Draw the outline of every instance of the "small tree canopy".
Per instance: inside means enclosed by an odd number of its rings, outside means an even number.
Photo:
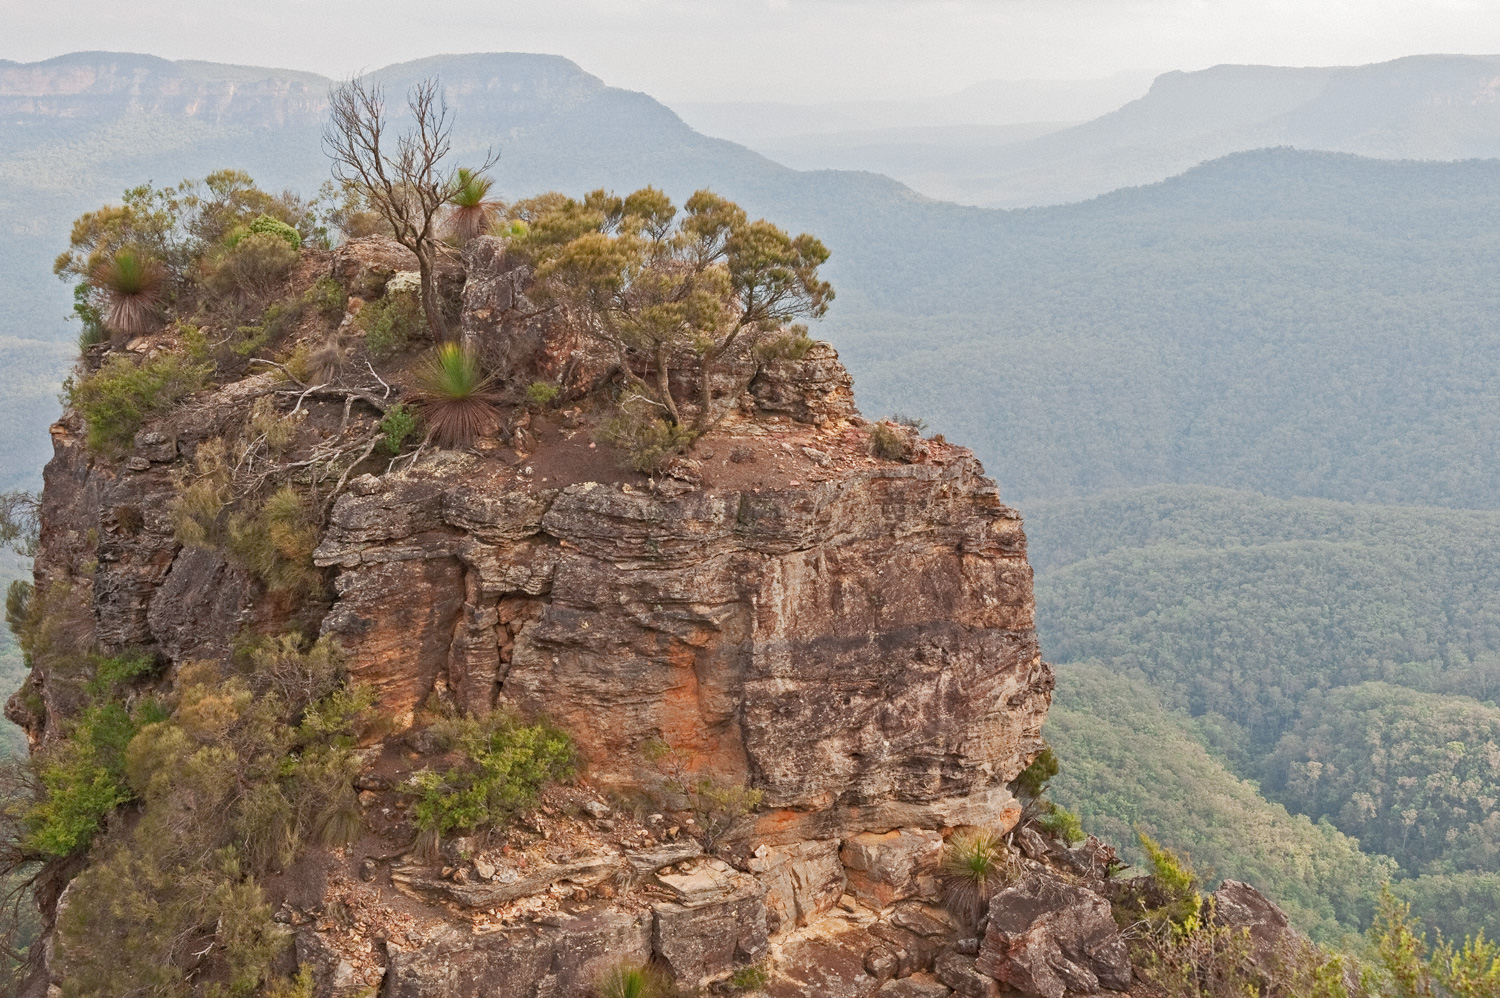
[[[535,262],[539,295],[587,316],[619,353],[620,369],[636,391],[671,423],[701,433],[716,423],[731,406],[716,398],[712,387],[730,359],[779,334],[795,317],[821,318],[833,298],[833,288],[817,274],[830,253],[815,236],[792,236],[766,220],[750,222],[740,206],[705,189],[688,198],[681,215],[664,192],[648,186],[621,199],[600,189],[579,200],[550,195],[517,204],[513,212],[521,232],[512,243]],[[696,367],[696,390],[681,399],[673,392],[672,371]]]

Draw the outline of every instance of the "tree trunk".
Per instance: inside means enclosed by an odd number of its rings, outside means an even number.
[[[434,279],[434,254],[431,245],[419,248],[416,252],[419,264],[420,288],[420,295],[426,319],[435,342],[444,344],[448,338],[447,325],[443,317],[441,304],[438,299]]]

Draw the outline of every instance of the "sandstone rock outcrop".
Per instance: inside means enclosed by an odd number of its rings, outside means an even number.
[[[90,454],[76,413],[54,426],[36,578],[82,648],[146,650],[161,662],[164,685],[187,662],[231,663],[244,637],[293,629],[337,640],[351,680],[372,691],[384,724],[355,783],[366,833],[349,852],[328,853],[325,880],[273,888],[272,903],[296,929],[297,952],[325,992],[379,986],[384,997],[580,995],[620,960],[652,961],[688,987],[711,983],[755,963],[768,970],[770,995],[931,997],[991,991],[996,979],[950,958],[963,934],[935,904],[944,839],[962,825],[1009,831],[1021,812],[1007,786],[1038,752],[1053,679],[1039,652],[1023,523],[969,451],[934,439],[903,461],[875,456],[836,351],[819,343],[792,359],[739,358],[744,384],[738,407],[661,478],[624,471],[591,432],[614,361],[561,316],[532,314],[527,270],[487,236],[466,251],[461,300],[459,328],[518,389],[538,379],[562,386],[565,399],[549,411],[512,403],[502,433],[466,453],[422,451],[396,462],[372,458],[321,485],[315,566],[323,572],[321,594],[295,600],[273,592],[228,550],[181,545],[171,509],[201,447],[241,424],[264,399],[298,416],[296,448],[374,425],[389,399],[374,390],[326,398],[262,374],[205,391],[148,427],[123,456]],[[440,858],[413,854],[409,777],[442,754],[424,732],[438,714],[482,716],[498,710],[551,721],[576,742],[584,773],[501,836],[446,843]],[[1096,952],[1095,908],[1075,898],[1048,916],[1050,947],[1081,969],[1058,981],[1121,988],[1116,962]],[[376,297],[391,273],[415,266],[390,240],[356,240],[332,255],[331,273],[353,293]],[[39,743],[61,729],[76,682],[40,667],[8,709]],[[1029,930],[992,916],[982,968],[1034,966],[1008,942]],[[707,800],[739,800],[738,810],[650,797],[671,778]],[[1004,978],[1059,998],[1040,965]],[[327,923],[332,897],[362,928]]]
[[[1084,887],[1067,884],[1044,874],[1032,874],[1016,885],[998,892],[990,901],[988,923],[975,968],[1014,990],[1047,998],[1062,998],[1065,993],[1090,994],[1102,991],[1124,991],[1130,987],[1133,975],[1128,949],[1105,898]]]

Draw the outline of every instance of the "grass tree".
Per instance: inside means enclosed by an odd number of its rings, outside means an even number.
[[[105,297],[104,326],[114,337],[128,337],[140,335],[150,331],[157,325],[165,286],[166,271],[157,261],[130,247],[122,247],[95,265],[90,275],[90,283]]]
[[[421,299],[429,327],[440,342],[447,338],[447,325],[434,286],[441,217],[457,196],[466,196],[460,171],[445,165],[451,147],[452,119],[437,79],[424,79],[409,90],[407,103],[413,125],[390,141],[383,88],[357,77],[334,88],[330,94],[330,116],[324,130],[324,147],[332,160],[334,178],[384,219],[396,240],[416,254],[421,284]],[[492,153],[477,170],[464,171],[472,194],[476,179],[498,160]]]
[[[496,396],[491,389],[492,378],[484,374],[474,350],[456,343],[445,343],[437,346],[418,370],[418,387],[414,397],[433,442],[441,447],[466,448],[481,436],[499,428],[499,413],[495,406]]]
[[[461,167],[456,174],[456,188],[450,198],[450,210],[447,221],[447,231],[452,238],[462,244],[486,232],[503,206],[500,202],[489,197],[494,181],[482,173]]]
[[[534,259],[540,295],[580,313],[617,351],[620,370],[636,397],[654,409],[662,421],[696,436],[715,425],[739,397],[739,389],[721,390],[733,359],[787,333],[792,319],[822,317],[833,298],[833,289],[817,272],[830,255],[824,245],[812,235],[791,236],[766,220],[750,221],[739,205],[703,189],[687,200],[681,214],[663,192],[649,187],[620,198],[598,190],[582,200],[560,199],[517,207],[532,216],[515,245]]]

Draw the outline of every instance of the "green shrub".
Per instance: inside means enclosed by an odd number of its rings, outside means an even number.
[[[817,341],[809,338],[807,326],[799,324],[791,327],[786,333],[763,341],[756,346],[755,354],[763,362],[778,360],[801,360]]]
[[[318,540],[317,528],[307,503],[291,485],[284,485],[269,496],[253,514],[238,512],[230,515],[227,525],[226,546],[229,553],[251,570],[273,592],[296,593],[312,593],[321,585],[322,576],[312,563],[312,555]]]
[[[500,421],[491,384],[494,376],[484,374],[477,354],[471,349],[456,343],[444,343],[435,348],[417,372],[418,390],[414,396],[432,440],[440,447],[461,449],[470,446],[480,437],[498,430]]]
[[[90,449],[99,452],[117,451],[130,445],[137,431],[145,421],[164,413],[182,398],[204,386],[208,371],[177,354],[164,354],[142,360],[120,355],[111,356],[99,370],[76,381],[71,379],[64,386],[66,402],[81,414],[87,425],[87,443]]]
[[[671,998],[674,990],[670,982],[662,972],[653,966],[631,962],[623,962],[607,970],[595,984],[594,995],[598,998]]]
[[[140,727],[123,753],[123,776],[139,807],[134,825],[113,829],[95,847],[94,860],[77,878],[58,926],[56,967],[62,972],[64,995],[145,994],[168,996],[248,996],[257,993],[306,998],[306,979],[278,979],[273,969],[291,941],[287,931],[275,923],[257,878],[292,863],[310,839],[343,845],[358,830],[358,805],[351,783],[360,766],[351,748],[371,701],[369,693],[343,685],[338,650],[325,641],[306,648],[290,636],[254,645],[243,652],[245,674],[226,676],[212,663],[185,664],[177,673],[174,712]]]
[[[621,463],[629,469],[652,475],[660,473],[673,458],[696,439],[697,434],[688,427],[639,411],[627,410],[605,424],[600,434],[601,440],[621,451]]]
[[[1148,862],[1155,884],[1166,900],[1157,911],[1176,925],[1189,927],[1197,923],[1202,902],[1197,875],[1185,861],[1144,832],[1138,831],[1137,835]]]
[[[287,275],[300,259],[299,252],[280,235],[270,232],[254,232],[246,234],[228,247],[219,257],[208,278],[208,287],[221,294],[232,294],[249,298],[262,296]]]
[[[235,246],[247,236],[254,234],[268,234],[281,238],[291,249],[301,249],[301,237],[294,227],[269,215],[261,214],[246,226],[236,230],[229,238],[230,245]]]
[[[1011,788],[1022,800],[1034,800],[1042,797],[1050,780],[1059,772],[1058,760],[1050,747],[1044,747],[1025,769],[1011,782]]]
[[[415,412],[404,403],[397,403],[388,409],[381,420],[379,426],[384,436],[383,443],[387,451],[393,456],[399,454],[407,438],[416,431],[418,423]]]
[[[770,982],[770,973],[763,964],[756,963],[743,966],[738,968],[730,975],[729,982],[731,986],[741,991],[756,991],[763,990]]]
[[[342,286],[330,277],[324,276],[315,281],[304,293],[302,297],[303,303],[313,308],[326,319],[340,319],[346,311],[348,297]]]
[[[155,660],[144,652],[128,652],[117,656],[93,659],[93,676],[87,684],[90,705],[68,725],[65,737],[40,753],[37,774],[42,793],[23,817],[25,849],[52,857],[66,857],[86,850],[112,811],[133,797],[125,776],[125,753],[130,742],[141,728],[166,716],[158,704],[147,697],[128,709],[119,697],[120,688],[155,673]]]
[[[1082,828],[1080,818],[1074,813],[1058,805],[1049,803],[1048,809],[1037,819],[1037,824],[1046,832],[1060,839],[1069,846],[1083,841],[1086,836]]]
[[[425,330],[425,318],[418,295],[409,293],[389,293],[384,297],[366,303],[356,317],[355,325],[364,332],[366,348],[372,358],[378,360],[387,358],[407,349],[411,341]]]
[[[528,385],[525,393],[528,404],[538,408],[543,408],[549,405],[557,399],[561,393],[561,387],[547,382],[537,381]]]
[[[104,325],[104,313],[92,300],[92,290],[88,284],[80,283],[74,286],[73,294],[74,302],[72,309],[75,318],[80,322],[81,328],[78,340],[78,345],[81,352],[94,345],[109,340],[109,334]]]
[[[410,792],[415,799],[414,817],[421,834],[421,852],[434,854],[442,837],[456,830],[486,829],[502,824],[519,811],[534,804],[543,787],[571,776],[576,770],[576,751],[568,734],[545,723],[524,724],[509,715],[497,713],[485,718],[470,718],[442,722],[434,726],[440,738],[460,754],[460,761],[445,771],[423,770],[413,778]]]

